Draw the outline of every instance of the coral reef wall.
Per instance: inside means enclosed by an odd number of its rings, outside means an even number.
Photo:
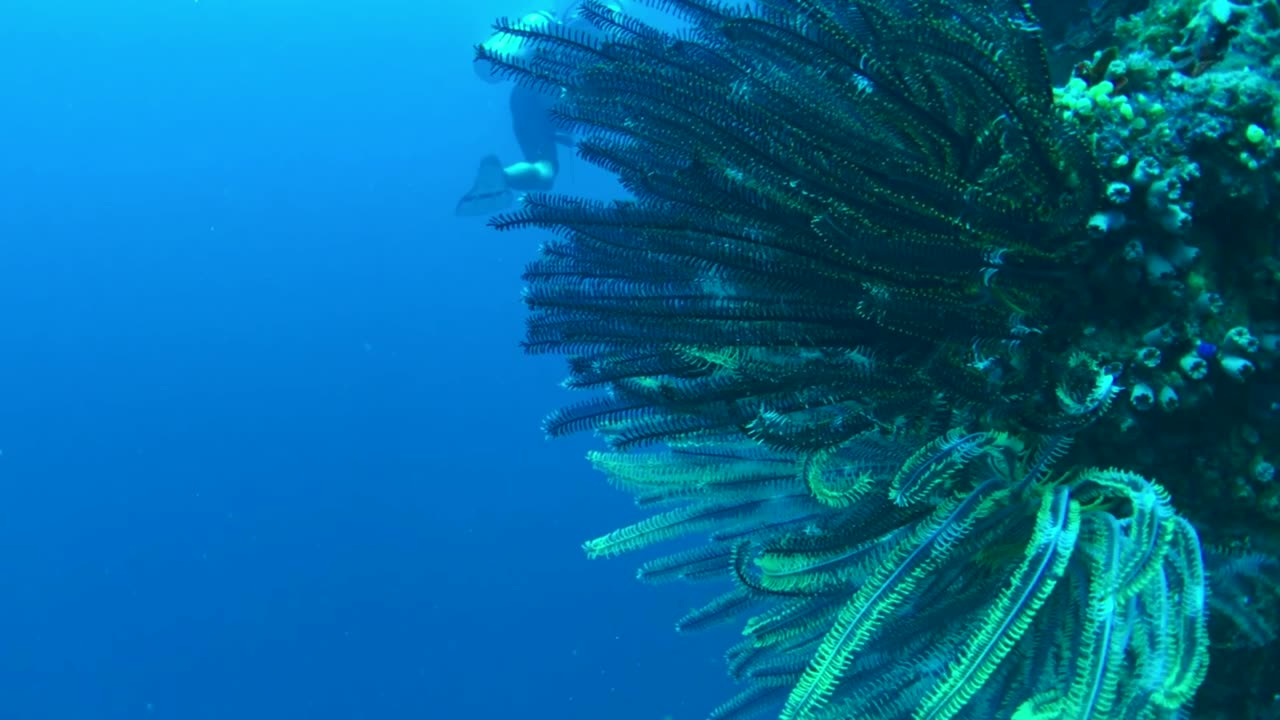
[[[1096,293],[1089,301],[1101,309],[1080,327],[1084,348],[1126,361],[1127,401],[1079,439],[1093,462],[1116,462],[1161,479],[1200,530],[1218,567],[1214,643],[1235,651],[1218,653],[1198,707],[1200,716],[1275,717],[1280,665],[1275,652],[1276,555],[1280,550],[1280,488],[1275,469],[1280,453],[1280,135],[1280,8],[1275,1],[1156,0],[1140,12],[1120,19],[1108,45],[1077,65],[1072,78],[1054,93],[1061,112],[1086,130],[1106,178],[1108,206],[1090,222],[1098,245],[1120,249],[1111,262],[1094,267]],[[1229,558],[1248,556],[1260,561],[1246,587],[1235,587]]]

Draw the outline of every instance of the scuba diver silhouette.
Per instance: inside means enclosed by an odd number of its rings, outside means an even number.
[[[506,166],[494,155],[488,155],[481,160],[472,188],[458,201],[456,215],[486,215],[511,207],[517,192],[550,190],[559,171],[559,146],[573,147],[573,138],[553,125],[550,111],[559,98],[559,91],[546,91],[515,85],[510,92],[509,108],[514,134],[524,159]],[[521,27],[544,28],[554,23],[592,34],[596,30],[580,15],[578,2],[573,2],[560,12],[545,10],[524,15],[516,24]],[[479,47],[497,54],[527,61],[534,51],[520,38],[498,30]],[[495,84],[504,80],[491,63],[481,57],[472,62],[476,74],[487,83]],[[618,2],[605,2],[610,11],[620,12],[622,8]]]

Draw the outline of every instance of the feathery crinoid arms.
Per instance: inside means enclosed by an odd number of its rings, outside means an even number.
[[[588,0],[582,9],[601,34],[501,26],[536,48],[526,59],[485,56],[517,81],[560,95],[557,118],[581,134],[580,156],[616,174],[633,198],[612,203],[538,194],[493,223],[500,229],[543,228],[555,234],[527,269],[528,351],[569,356],[569,386],[604,392],[548,418],[549,435],[592,429],[610,445],[590,461],[650,515],[585,543],[592,558],[639,552],[678,538],[683,547],[643,563],[640,579],[718,584],[721,592],[677,622],[682,632],[741,621],[744,638],[728,652],[729,671],[744,689],[711,714],[725,720],[771,713],[787,720],[1174,717],[1188,705],[1206,670],[1205,575],[1196,533],[1153,482],[1120,470],[1053,471],[1075,432],[1105,414],[1118,390],[1110,365],[1063,353],[1054,322],[1080,268],[1081,234],[1101,189],[1086,143],[1055,116],[1039,27],[1019,0],[766,0],[747,8],[705,0],[652,0],[692,28],[673,35]]]
[[[1124,471],[1091,469],[1050,476],[1057,445],[1052,437],[1025,446],[997,437],[984,450],[972,451],[972,434],[955,429],[934,437],[865,435],[825,454],[769,451],[745,438],[675,443],[668,451],[592,453],[595,465],[657,515],[587,543],[591,556],[630,552],[694,533],[706,543],[648,560],[638,573],[646,582],[720,583],[721,593],[676,623],[685,632],[741,621],[745,640],[730,653],[730,671],[744,690],[712,714],[727,719],[765,711],[789,719],[1013,717],[1021,718],[1111,718],[1173,715],[1188,705],[1206,670],[1208,646],[1205,574],[1195,530],[1172,510],[1166,492],[1144,478]],[[923,457],[946,472],[928,499],[902,504],[894,480],[918,472]]]
[[[1224,548],[1208,548],[1206,554],[1206,563],[1210,578],[1210,604],[1224,627],[1225,645],[1244,647],[1261,647],[1275,640],[1280,633],[1280,558],[1262,551],[1246,551]]]
[[[698,0],[656,3],[693,24],[692,35],[674,36],[588,1],[583,9],[602,35],[501,26],[538,49],[527,59],[485,55],[517,81],[562,94],[557,118],[581,134],[581,156],[615,173],[635,199],[609,203],[542,195],[529,196],[522,210],[494,219],[498,229],[540,227],[557,235],[527,269],[528,351],[571,355],[571,385],[611,387],[612,399],[561,412],[547,423],[551,435],[583,427],[599,429],[619,447],[748,426],[763,441],[800,449],[824,447],[927,406],[940,394],[988,405],[1028,406],[1027,395],[1044,391],[1035,351],[1075,267],[1079,234],[1100,193],[1098,176],[1082,139],[1053,112],[1051,87],[1034,17],[1016,0],[886,0],[854,2],[767,2],[751,10]]]

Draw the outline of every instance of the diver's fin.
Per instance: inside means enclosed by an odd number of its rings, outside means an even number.
[[[514,201],[514,195],[508,185],[502,164],[494,154],[482,159],[472,188],[459,201],[454,214],[460,216],[471,216],[491,214],[510,207]]]

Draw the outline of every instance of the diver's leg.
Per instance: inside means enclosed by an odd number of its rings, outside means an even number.
[[[511,94],[511,110],[514,133],[525,159],[504,168],[495,155],[482,160],[471,190],[460,199],[455,212],[459,215],[486,215],[508,208],[514,201],[514,192],[544,191],[552,188],[558,170],[557,131],[550,119],[549,111],[553,101],[550,97],[522,87],[516,87]]]
[[[554,103],[554,97],[520,86],[514,88],[510,100],[514,134],[525,160],[507,166],[505,172],[509,185],[514,189],[528,191],[543,191],[551,189],[558,171],[557,130],[551,119],[550,111]]]
[[[511,189],[525,191],[539,191],[551,189],[555,178],[555,171],[553,163],[543,160],[534,162],[522,161],[506,166],[503,171],[508,185]]]

